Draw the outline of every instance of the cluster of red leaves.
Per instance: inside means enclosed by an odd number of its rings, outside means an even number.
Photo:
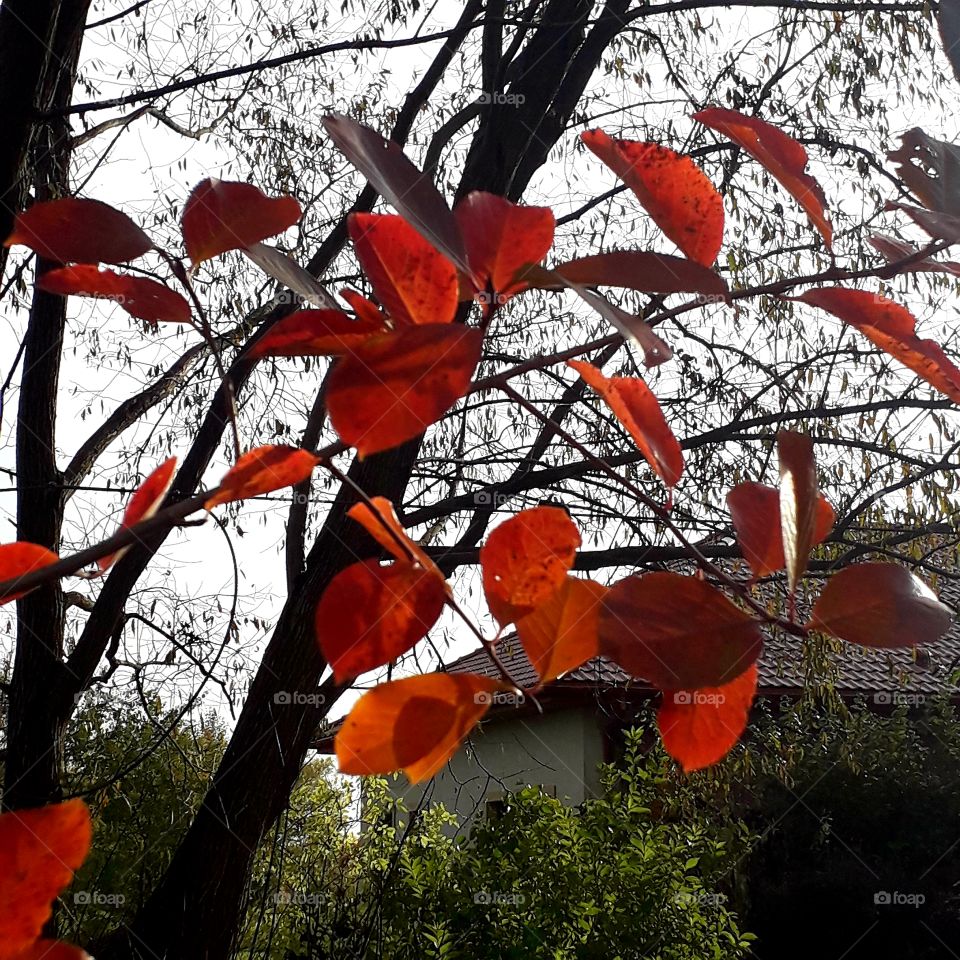
[[[91,822],[86,806],[78,799],[42,808],[10,812],[0,816],[0,960],[91,960],[81,949],[41,938],[42,930],[52,914],[51,904],[73,878],[73,874],[86,857],[91,841]]]

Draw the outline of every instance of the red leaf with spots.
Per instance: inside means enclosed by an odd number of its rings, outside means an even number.
[[[585,131],[581,136],[587,147],[618,175],[633,191],[640,202],[660,228],[689,258],[707,267],[714,262],[722,244],[724,220],[722,200],[712,183],[692,160],[658,144],[616,139],[599,130]]]

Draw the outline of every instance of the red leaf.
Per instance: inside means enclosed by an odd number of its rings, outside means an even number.
[[[435,573],[406,561],[397,561],[383,567],[376,559],[353,564],[336,575],[326,589],[316,609],[315,619],[316,635],[324,656],[333,668],[336,683],[340,683],[394,660],[412,648],[433,626],[441,614],[447,595],[445,581]]]
[[[872,234],[867,237],[869,243],[875,248],[888,263],[897,263],[914,256],[921,252],[918,248],[907,242],[881,234]],[[955,276],[960,276],[960,264],[956,261],[938,261],[928,256],[915,260],[908,265],[897,267],[896,274],[923,272],[946,273]]]
[[[694,114],[692,118],[722,134],[740,146],[764,166],[799,203],[823,238],[828,249],[832,243],[832,227],[825,213],[826,201],[822,190],[816,180],[805,172],[808,159],[806,151],[802,145],[769,123],[725,108],[711,107]]]
[[[340,291],[340,295],[352,308],[358,320],[375,324],[384,329],[388,328],[387,317],[374,302],[356,291],[346,288]]]
[[[58,941],[44,939],[37,941],[26,950],[16,955],[15,960],[93,960],[86,952],[77,947]]]
[[[885,648],[907,647],[937,641],[951,626],[951,612],[925,583],[905,568],[896,564],[871,562],[844,568],[830,577],[814,606],[808,627],[865,646]]]
[[[328,380],[327,405],[330,421],[343,441],[356,447],[361,458],[395,446],[418,435],[444,415],[467,391],[480,356],[483,336],[479,330],[448,324],[427,324],[376,336],[357,346],[336,365]]]
[[[289,196],[269,198],[252,184],[205,179],[194,188],[184,208],[182,219],[182,231],[187,251],[194,265],[228,251],[246,248],[286,230],[300,219],[301,209],[296,199]]]
[[[665,234],[691,259],[707,267],[713,265],[722,244],[724,219],[722,199],[702,170],[689,158],[657,144],[615,139],[598,129],[581,133],[582,141],[632,189],[642,205]]]
[[[915,331],[916,320],[908,310],[885,297],[865,291],[830,287],[812,290],[792,299],[826,310],[857,329],[879,348],[897,359],[955,402],[960,402],[960,371],[934,340],[917,338]]]
[[[242,455],[222,479],[218,489],[204,505],[207,510],[224,503],[248,498],[300,483],[309,477],[321,459],[305,450],[283,445],[265,445],[253,449]]]
[[[655,572],[624,579],[612,587],[604,600],[599,622],[600,650],[634,676],[664,690],[693,689],[723,685],[737,676],[758,659],[762,645],[759,624],[714,587],[697,578],[669,572]]]
[[[155,515],[164,500],[173,480],[177,461],[177,457],[172,457],[155,469],[138,488],[129,502],[123,516],[120,530],[129,528]],[[105,571],[128,551],[128,547],[100,559],[99,566],[101,572]]]
[[[436,564],[425,552],[420,545],[409,537],[397,517],[392,503],[383,496],[370,497],[370,507],[364,502],[359,502],[347,511],[347,515],[357,522],[382,546],[398,560],[417,563],[425,569],[434,572],[441,580],[445,579]]]
[[[248,352],[249,358],[259,358],[269,356],[316,356],[343,354],[365,342],[374,334],[386,332],[382,316],[379,322],[365,319],[353,320],[340,310],[300,310],[278,321]]]
[[[189,323],[191,318],[190,304],[182,295],[161,283],[148,278],[124,275],[89,264],[80,264],[48,271],[37,278],[36,285],[41,289],[59,295],[71,295],[110,300],[116,303],[132,316],[154,324],[162,322]]]
[[[432,778],[456,751],[460,743],[491,706],[494,692],[507,689],[503,683],[478,675],[435,673],[388,682],[378,686],[364,695],[354,706],[336,737],[335,746],[341,773],[358,775],[387,774],[402,769],[411,783],[418,783]]]
[[[657,719],[665,749],[688,772],[709,766],[721,760],[739,740],[746,726],[757,685],[758,670],[755,664],[750,666],[737,678],[722,686],[682,691],[664,691],[662,704],[657,713]]]
[[[798,583],[807,567],[810,552],[814,539],[819,497],[818,481],[812,440],[808,436],[792,431],[782,430],[776,435],[780,469],[780,489],[779,494],[782,538],[790,595],[794,595]]]
[[[129,217],[107,204],[91,199],[66,198],[36,203],[27,210],[17,215],[12,232],[5,242],[5,246],[20,244],[28,246],[44,259],[64,263],[71,261],[121,263],[137,258],[153,248],[153,242]]]
[[[726,498],[741,549],[755,580],[785,568],[780,512],[780,493],[778,489],[750,481],[741,483],[729,491]],[[835,518],[833,508],[822,495],[818,498],[812,546],[822,542],[831,531]]]
[[[17,960],[24,952],[28,957],[51,913],[51,903],[72,880],[73,874],[87,856],[91,837],[91,823],[87,808],[80,799],[35,809],[13,811],[0,816],[0,960]]]
[[[580,361],[567,362],[605,400],[656,473],[671,490],[678,482],[684,465],[681,447],[666,421],[657,400],[642,379],[623,377],[607,378],[600,370],[588,363]]]
[[[579,666],[599,653],[598,620],[601,601],[607,592],[607,588],[593,581],[567,577],[559,590],[516,623],[519,639],[541,682],[545,683]]]
[[[493,529],[480,551],[484,590],[490,609],[499,622],[504,625],[524,617],[551,597],[563,585],[581,542],[579,531],[564,509],[543,506],[523,511]]]
[[[457,204],[454,213],[466,246],[468,261],[481,301],[488,289],[498,296],[501,303],[528,285],[516,276],[522,267],[542,261],[553,244],[555,217],[549,208],[520,206],[500,196],[481,191],[473,191]]]
[[[458,304],[459,286],[456,268],[400,216],[363,213],[353,213],[348,219],[348,230],[361,266],[372,286],[377,298],[396,325],[431,324],[447,323],[453,320]]]
[[[717,273],[695,261],[670,255],[643,251],[614,251],[607,253],[582,257],[554,267],[553,271],[572,283],[588,286],[610,286],[627,288],[645,292],[668,294],[678,292],[694,292],[724,302],[728,293],[727,284]]]
[[[334,114],[322,118],[323,126],[338,148],[410,225],[460,269],[467,271],[466,253],[456,221],[446,201],[437,190],[430,177],[418,170],[395,142],[386,140],[377,132],[344,115]]]
[[[8,544],[0,545],[0,582],[20,577],[58,561],[59,556],[46,548],[29,542],[16,542]],[[26,594],[28,589],[0,596],[0,605],[11,602]]]

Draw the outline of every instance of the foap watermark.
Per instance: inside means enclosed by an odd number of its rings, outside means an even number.
[[[726,903],[727,899],[725,894],[701,891],[697,892],[681,892],[676,894],[673,899],[674,903],[684,906],[712,907],[717,908],[721,907]]]
[[[109,893],[98,890],[81,890],[73,892],[73,901],[76,906],[119,907],[124,905],[126,901],[125,895],[120,893]]]
[[[672,693],[673,702],[678,705],[701,706],[719,706],[725,703],[726,696],[721,693],[708,693],[702,690],[680,690]]]
[[[286,890],[282,890],[272,894],[271,899],[274,904],[286,906],[323,906],[327,901],[327,895],[323,893],[312,893]]]
[[[898,891],[876,891],[873,896],[873,901],[875,905],[882,906],[910,906],[917,908],[925,904],[926,898],[924,894],[920,893],[909,893]]]
[[[321,706],[325,704],[326,698],[324,695],[313,692],[307,693],[300,691],[279,691],[274,694],[273,702],[277,705],[284,706]]]
[[[700,293],[694,298],[696,303],[702,306],[706,305],[726,303],[728,299],[727,295],[723,294],[708,294]]]
[[[482,905],[522,905],[526,902],[526,898],[524,894],[515,892],[509,892],[482,890],[475,893],[473,900],[475,904]]]
[[[499,91],[482,91],[478,98],[478,102],[485,105],[490,104],[500,105],[519,106],[524,104],[526,99],[524,95],[520,94],[507,93]]]
[[[495,691],[480,691],[474,694],[474,702],[479,705],[495,706],[510,705],[519,706],[525,702],[525,696],[521,691],[511,690],[499,690]]]
[[[498,507],[502,506],[509,500],[509,496],[488,490],[479,490],[474,492],[473,497],[474,506],[489,506]]]
[[[922,706],[926,701],[926,695],[918,693],[912,693],[901,691],[879,691],[874,693],[873,698],[874,703],[878,705],[907,706]]]

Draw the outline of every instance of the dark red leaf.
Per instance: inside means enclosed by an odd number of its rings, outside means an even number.
[[[340,310],[300,310],[277,322],[250,350],[248,356],[253,359],[268,356],[318,356],[343,354],[365,342],[373,335],[386,332],[383,316],[373,321],[363,319],[353,320]]]

